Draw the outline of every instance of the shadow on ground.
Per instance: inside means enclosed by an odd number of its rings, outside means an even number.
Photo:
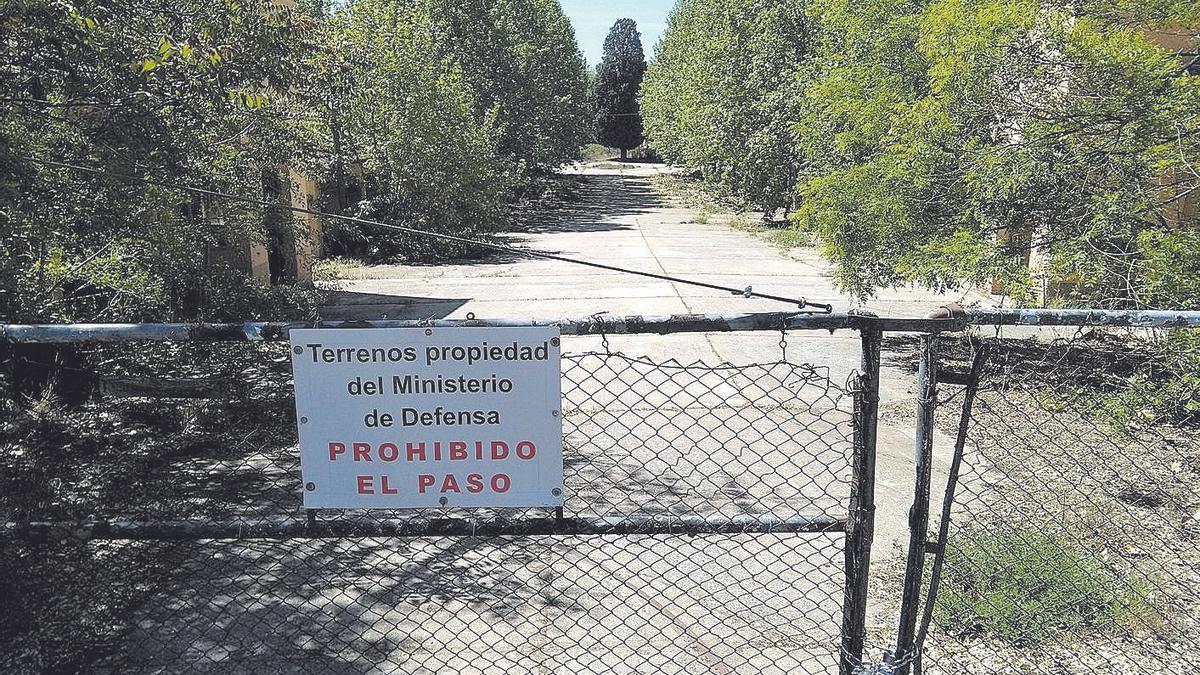
[[[467,298],[440,298],[394,295],[345,291],[331,291],[328,295],[328,301],[321,309],[321,317],[327,320],[377,320],[382,319],[401,320],[440,319],[448,316],[471,300]]]
[[[798,672],[807,658],[825,659],[839,618],[839,535],[768,534],[727,536],[375,538],[269,541],[0,541],[0,564],[8,574],[0,589],[11,601],[0,627],[0,670],[62,672],[246,671],[369,672],[383,664],[427,673],[551,666],[564,672],[642,672],[664,663],[740,671]],[[781,363],[748,373],[716,368],[665,366],[595,354],[573,358],[564,407],[569,515],[684,513],[726,515],[825,511],[844,502],[850,416],[842,393],[804,367]],[[131,519],[145,521],[197,521],[303,513],[286,344],[209,346],[154,354],[140,374],[178,377],[207,369],[243,383],[218,401],[107,400],[20,427],[22,481],[48,486],[41,494],[22,489],[0,491],[0,509],[34,520]],[[122,355],[108,348],[96,356],[124,372],[148,354]]]
[[[584,175],[577,189],[575,200],[559,202],[555,207],[536,214],[529,214],[526,219],[514,225],[514,231],[534,233],[575,232],[594,232],[632,229],[631,225],[619,222],[621,218],[646,214],[665,206],[665,201],[653,187],[649,178],[644,176]]]

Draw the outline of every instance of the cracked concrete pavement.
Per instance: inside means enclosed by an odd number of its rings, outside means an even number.
[[[569,257],[738,288],[750,286],[763,292],[833,304],[838,311],[861,307],[885,316],[920,316],[948,302],[988,300],[983,296],[944,295],[913,288],[886,289],[863,306],[835,288],[830,265],[812,248],[786,250],[728,225],[729,215],[713,215],[704,224],[696,222],[698,211],[655,189],[652,176],[669,170],[660,165],[628,164],[620,169],[576,168],[581,180],[578,201],[544,214],[538,224],[509,237],[513,244]],[[602,311],[613,315],[642,314],[723,313],[787,310],[782,303],[552,261],[504,256],[499,259],[426,266],[381,265],[364,268],[340,285],[341,291],[326,312],[326,318],[371,319],[465,318],[469,312],[480,318],[543,318],[588,316]],[[742,364],[774,361],[782,356],[779,333],[716,333],[663,336],[610,336],[612,350],[660,360]],[[911,500],[913,430],[881,423],[878,478],[879,508],[876,556],[886,556],[904,535],[906,510]],[[831,382],[842,384],[859,367],[859,340],[854,332],[792,331],[786,337],[788,359],[827,368]],[[885,354],[880,394],[883,402],[914,401],[915,377]],[[564,353],[599,349],[600,337],[567,339]],[[939,437],[936,447],[941,458],[949,452],[949,439]]]

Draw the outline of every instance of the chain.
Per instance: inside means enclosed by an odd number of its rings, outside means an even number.
[[[921,649],[914,650],[900,659],[894,659],[891,650],[885,650],[883,662],[877,663],[868,663],[849,653],[842,645],[838,644],[838,648],[843,657],[850,661],[853,667],[853,675],[892,675],[898,670],[912,664],[921,657]]]

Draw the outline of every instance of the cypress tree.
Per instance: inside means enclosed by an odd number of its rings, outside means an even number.
[[[636,22],[625,17],[614,24],[605,40],[602,60],[598,68],[596,81],[597,129],[598,140],[603,145],[620,148],[622,159],[627,158],[627,151],[639,146],[644,140],[642,120],[638,98],[640,88],[647,66]]]

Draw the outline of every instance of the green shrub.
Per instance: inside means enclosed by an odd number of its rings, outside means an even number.
[[[771,242],[779,246],[787,248],[794,248],[811,247],[817,245],[817,239],[814,233],[806,229],[797,227],[789,227],[772,231],[768,236]]]
[[[1200,333],[1180,329],[1147,340],[1111,335],[1071,343],[1041,356],[1040,361],[1064,364],[1048,372],[1042,371],[1041,386],[1032,391],[1038,406],[1049,412],[1073,411],[1094,418],[1114,433],[1124,434],[1164,424],[1194,428],[1200,421]]]
[[[413,28],[418,32],[429,31],[429,49],[417,48],[415,57],[444,64],[447,76],[458,79],[469,94],[471,112],[479,123],[489,126],[495,133],[495,149],[498,155],[520,171],[547,172],[580,157],[581,148],[591,135],[591,112],[588,100],[588,80],[586,62],[579,49],[570,23],[556,0],[423,0],[412,4],[420,8],[421,16]],[[387,8],[407,5],[387,0],[381,4]],[[360,0],[347,6],[366,4]]]
[[[1032,526],[988,528],[972,526],[957,533],[948,541],[942,585],[935,605],[939,623],[950,631],[999,638],[1013,643],[1031,645],[1045,643],[1058,633],[1097,629],[1128,630],[1151,619],[1154,613],[1150,598],[1154,593],[1151,582],[1136,576],[1124,577],[1114,572],[1100,559],[1083,551],[1063,534],[1050,533]]]
[[[1127,428],[1141,428],[1165,421],[1181,425],[1195,425],[1200,419],[1200,334],[1190,330],[1173,330],[1153,344],[1153,352],[1139,366],[1137,371],[1124,377],[1115,391],[1104,399],[1104,406],[1109,415]]]
[[[737,213],[730,218],[726,224],[732,229],[754,233],[756,233],[761,229],[759,223],[752,222],[744,213]]]
[[[618,150],[595,143],[588,143],[583,148],[582,152],[584,161],[601,161],[611,159],[620,154]]]
[[[320,307],[326,302],[327,292],[319,288],[304,285],[290,284],[275,285],[257,280],[230,268],[212,268],[203,281],[203,304],[198,315],[209,321],[301,320],[310,321],[319,319]]]
[[[772,212],[791,207],[801,161],[793,130],[800,95],[798,70],[807,59],[813,43],[805,4],[781,0],[681,0],[671,14],[641,90],[647,135],[666,161],[698,172],[710,187],[733,200],[737,206]]]

